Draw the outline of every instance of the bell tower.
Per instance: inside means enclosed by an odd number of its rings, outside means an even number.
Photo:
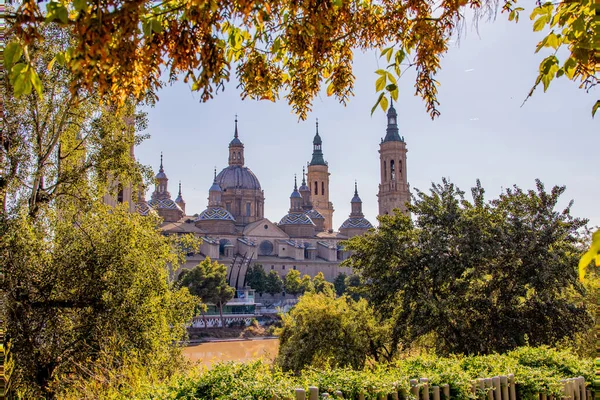
[[[310,196],[313,206],[325,219],[323,227],[326,232],[334,228],[332,219],[334,210],[332,202],[329,201],[329,178],[328,165],[323,156],[322,147],[322,140],[319,134],[318,127],[318,119],[316,125],[316,133],[313,142],[313,152],[311,162],[308,164],[307,185],[311,192]]]
[[[380,144],[380,181],[378,197],[379,209],[379,215],[392,214],[393,210],[397,208],[403,213],[407,213],[406,203],[410,201],[410,196],[409,187],[407,179],[406,156],[407,151],[406,144],[403,137],[399,135],[397,120],[397,114],[392,102],[387,113],[387,126],[386,135]]]

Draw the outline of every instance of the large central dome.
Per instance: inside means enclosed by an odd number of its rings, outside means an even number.
[[[255,174],[247,167],[236,165],[230,165],[221,171],[216,178],[218,184],[223,190],[230,189],[236,189],[234,188],[242,189],[261,190],[261,186],[259,181]]]

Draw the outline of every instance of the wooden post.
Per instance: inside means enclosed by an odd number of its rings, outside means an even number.
[[[508,380],[507,376],[500,376],[500,383],[502,396],[502,400],[511,400],[509,399],[508,384]]]
[[[484,384],[487,394],[487,399],[490,400],[494,400],[494,398],[492,388],[493,387],[492,378],[485,378],[484,380]]]
[[[309,400],[318,400],[319,394],[319,392],[318,387],[311,386],[310,388],[309,386]]]
[[[440,387],[438,386],[432,386],[432,392],[433,400],[440,400]]]
[[[510,400],[517,400],[516,397],[516,391],[514,374],[509,374],[508,377],[509,388],[509,392]]]
[[[444,396],[444,400],[450,400],[450,391],[449,384],[446,384],[442,385],[442,392]]]
[[[539,400],[547,400],[547,395],[545,390],[543,390],[539,395]]]
[[[410,382],[411,389],[411,394],[418,400],[419,398],[419,390],[418,381],[415,379],[411,379]]]
[[[484,400],[485,398],[485,391],[484,393],[485,387],[485,383],[483,378],[478,378],[477,381],[477,389],[478,391],[477,396],[480,400]]]
[[[407,392],[405,388],[403,387],[401,387],[400,390],[400,398],[403,400],[407,400]]]
[[[581,400],[580,397],[579,379],[577,378],[572,378],[574,379],[570,379],[571,387],[573,395],[575,400]]]
[[[392,400],[399,400],[398,389],[396,384],[394,384],[394,390],[391,394]]]
[[[295,390],[296,396],[296,400],[306,400],[306,393],[304,389],[297,389]]]
[[[343,398],[343,395],[341,391],[338,390],[334,392],[334,395],[339,398]]]
[[[581,400],[590,400],[592,399],[587,399],[586,392],[586,387],[585,378],[581,376],[577,378],[579,380],[579,384],[580,396]]]
[[[493,388],[494,396],[494,400],[502,400],[501,397],[500,377],[498,376],[496,376],[492,378],[492,382],[494,389]]]
[[[423,389],[422,396],[422,400],[430,400],[429,397],[429,391],[428,378],[420,378],[420,381],[422,385]]]
[[[365,400],[365,394],[361,392],[358,397],[359,397],[359,400]]]

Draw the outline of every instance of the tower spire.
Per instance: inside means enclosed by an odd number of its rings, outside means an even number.
[[[302,170],[303,178],[302,182],[302,186],[306,186],[305,173],[305,167],[303,166]]]
[[[178,197],[181,197],[182,195],[181,185],[181,181],[179,181],[179,188]]]
[[[164,172],[163,163],[163,154],[161,150],[160,161],[159,173],[160,172]]]
[[[318,124],[319,126],[318,122],[318,118],[316,118],[316,133],[318,136],[319,131],[318,133]]]
[[[294,191],[297,191],[297,177],[295,173],[294,176]]]
[[[355,191],[354,195],[357,196],[358,196],[357,186],[357,182],[355,179]]]
[[[234,138],[238,138],[238,117],[236,113],[235,118],[235,125]]]

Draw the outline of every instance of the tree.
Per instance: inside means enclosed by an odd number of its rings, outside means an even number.
[[[345,294],[351,298],[356,301],[364,297],[364,293],[362,293],[363,282],[358,274],[353,274],[346,277],[345,282]]]
[[[283,291],[283,282],[279,275],[275,270],[271,270],[267,276],[266,285],[265,291],[272,296]]]
[[[302,278],[301,281],[301,292],[302,294],[312,292],[314,292],[314,286],[310,276],[305,274]]]
[[[361,369],[369,357],[378,360],[390,355],[388,347],[389,325],[381,323],[375,316],[374,311],[365,300],[355,302],[344,296],[337,298],[332,293],[306,293],[289,313],[282,316],[282,327],[279,332],[280,342],[279,351],[276,361],[284,370],[300,371],[306,366],[321,367],[328,363],[332,366],[349,367]]]
[[[215,304],[219,309],[221,320],[221,325],[225,327],[222,311],[222,306],[234,296],[235,290],[227,284],[227,267],[215,261],[211,262],[211,258],[207,257],[195,267],[187,272],[183,272],[179,279],[179,285],[188,288],[189,292],[198,298],[205,326],[208,327],[203,305],[210,303]]]
[[[245,281],[247,285],[253,289],[261,295],[266,292],[267,275],[262,265],[260,264],[255,264],[247,269]]]
[[[179,351],[178,342],[185,339],[185,327],[192,315],[194,302],[187,289],[177,289],[170,283],[168,265],[177,266],[183,259],[172,239],[161,235],[156,218],[130,213],[125,206],[110,207],[95,202],[91,209],[82,211],[75,207],[63,207],[57,212],[41,206],[36,219],[24,214],[2,219],[3,236],[0,242],[0,257],[3,261],[6,316],[6,337],[10,347],[10,387],[25,398],[54,398],[64,383],[61,378],[89,377],[88,372],[94,365],[115,371],[126,360],[138,359],[137,365],[160,374],[167,371],[166,367]]]
[[[516,186],[503,192],[498,199],[486,202],[483,189],[479,183],[472,190],[472,201],[467,201],[463,192],[445,179],[441,184],[434,184],[429,194],[419,191],[409,209],[413,219],[401,214],[380,217],[380,226],[377,231],[348,240],[346,247],[354,253],[347,263],[361,274],[368,298],[383,316],[395,318],[394,342],[409,345],[427,337],[433,337],[438,353],[458,352],[467,354],[501,352],[523,345],[555,345],[562,341],[573,341],[580,329],[591,324],[591,309],[585,306],[585,290],[577,280],[577,261],[582,251],[580,229],[585,226],[587,220],[571,217],[569,207],[563,210],[556,209],[564,187],[554,187],[548,192],[538,180],[536,190],[523,191]]]
[[[287,274],[285,278],[284,285],[285,292],[295,296],[301,293],[302,291],[300,273],[296,270],[290,270]]]
[[[335,293],[333,284],[325,280],[324,273],[320,272],[313,278],[313,282],[315,293],[320,293],[331,294]]]
[[[362,1],[314,1],[299,3],[291,1],[221,2],[214,4],[176,0],[158,2],[143,0],[133,3],[121,0],[105,3],[92,0],[48,2],[44,13],[39,2],[26,0],[16,9],[7,11],[6,16],[11,25],[14,39],[6,48],[11,55],[6,64],[16,91],[32,90],[36,75],[26,68],[28,59],[13,56],[24,54],[23,45],[36,42],[43,23],[65,26],[75,33],[73,43],[58,60],[69,68],[76,78],[72,87],[86,89],[120,102],[132,95],[139,99],[161,87],[160,75],[166,66],[171,81],[181,76],[204,101],[211,99],[235,73],[244,98],[277,100],[282,92],[295,112],[303,119],[324,82],[327,86],[327,94],[345,103],[353,93],[354,78],[352,70],[353,50],[378,49],[392,45],[382,53],[392,65],[391,70],[380,70],[376,88],[397,97],[396,78],[408,68],[416,68],[415,93],[423,98],[432,117],[439,115],[435,75],[439,72],[441,58],[447,52],[449,39],[460,32],[465,23],[464,11],[468,8],[474,9],[476,18],[495,15],[499,4],[492,1],[464,0],[439,4],[432,0],[418,2],[386,0],[376,2]],[[512,1],[504,0],[502,9],[512,15],[520,10]],[[583,33],[594,34],[587,12]],[[377,102],[383,104],[388,100],[382,96]],[[590,0],[577,0],[586,5]]]
[[[336,292],[337,296],[341,296],[346,290],[346,286],[345,281],[346,283],[347,275],[344,273],[339,273],[334,280],[333,284]]]

